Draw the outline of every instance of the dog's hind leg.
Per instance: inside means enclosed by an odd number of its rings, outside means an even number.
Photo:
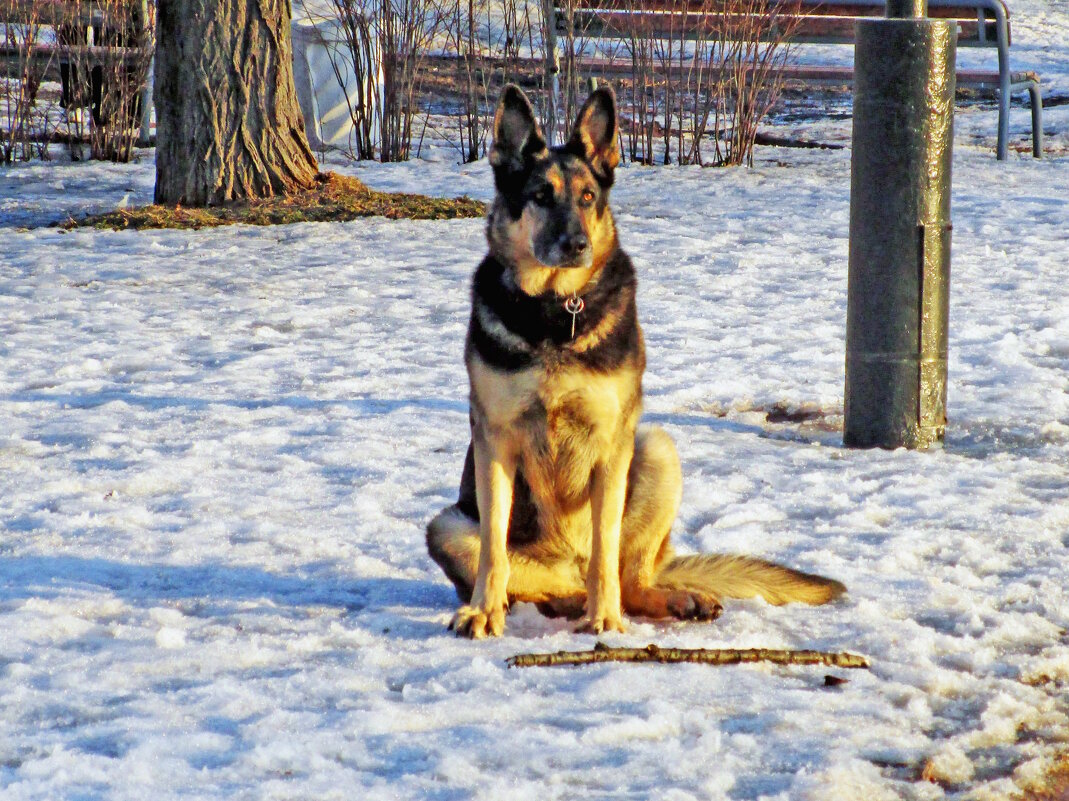
[[[630,615],[705,620],[715,619],[721,612],[720,597],[737,598],[762,597],[771,605],[793,602],[826,603],[846,591],[840,582],[751,557],[705,554],[675,557],[669,541],[669,531],[676,513],[681,494],[681,477],[678,459],[671,438],[660,429],[644,429],[639,432],[629,478],[629,494],[622,527],[621,558],[621,587],[624,609]]]
[[[538,604],[540,609],[551,616],[562,615],[575,618],[582,613],[585,596],[585,583],[575,560],[542,560],[516,549],[508,552],[510,570],[507,590],[508,602],[526,601]],[[461,601],[468,604],[472,595],[478,569],[480,549],[479,521],[464,512],[459,504],[444,508],[428,525],[426,534],[429,553],[453,583]]]
[[[465,514],[457,504],[442,510],[427,526],[426,538],[429,554],[454,584],[459,598],[464,604],[471,601],[478,566],[480,546],[478,521]]]
[[[657,427],[642,427],[636,436],[635,450],[628,478],[628,494],[622,525],[621,552],[621,590],[624,609],[627,614],[654,618],[673,617],[681,619],[713,620],[723,610],[718,599],[711,594],[684,588],[659,586],[657,580],[660,569],[673,555],[669,537],[670,529],[676,515],[682,492],[682,476],[675,445],[667,433]]]

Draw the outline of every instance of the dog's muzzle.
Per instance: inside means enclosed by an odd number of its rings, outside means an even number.
[[[583,232],[578,233],[561,236],[558,240],[550,255],[555,258],[548,260],[553,266],[559,268],[584,268],[590,265],[590,249],[591,245],[589,237]]]

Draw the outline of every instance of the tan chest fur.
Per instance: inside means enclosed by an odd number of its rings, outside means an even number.
[[[622,447],[631,447],[640,411],[641,371],[634,367],[614,370],[609,373],[594,372],[577,365],[543,365],[519,372],[502,372],[489,367],[474,353],[468,359],[473,417],[477,436],[484,436],[492,447],[515,455],[544,522],[576,512],[588,502],[591,473],[599,463],[610,459]]]

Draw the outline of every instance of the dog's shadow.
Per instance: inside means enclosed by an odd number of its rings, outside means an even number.
[[[259,567],[208,562],[189,565],[129,562],[64,555],[0,556],[0,604],[7,605],[32,600],[58,600],[101,594],[116,598],[132,608],[177,607],[187,616],[225,618],[259,609],[270,609],[273,615],[306,617],[310,608],[341,610],[342,614],[359,616],[371,624],[390,628],[396,636],[426,636],[438,630],[438,624],[419,620],[452,610],[456,604],[455,594],[448,583],[402,577],[356,577],[341,573],[333,562],[304,564],[288,572],[275,572]]]

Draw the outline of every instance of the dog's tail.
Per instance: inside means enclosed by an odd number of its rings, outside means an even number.
[[[821,604],[829,602],[845,592],[846,587],[836,580],[800,571],[753,557],[715,554],[699,554],[673,557],[662,566],[655,580],[655,587],[671,590],[688,590],[707,593],[720,598],[746,598],[761,596],[770,604],[779,605],[791,602],[804,602],[810,604]]]

